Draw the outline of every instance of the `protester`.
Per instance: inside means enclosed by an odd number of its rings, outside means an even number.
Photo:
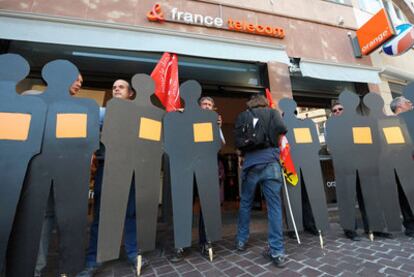
[[[97,167],[94,186],[94,210],[93,221],[90,230],[90,237],[86,260],[86,268],[77,277],[85,277],[92,276],[98,269],[101,264],[96,262],[97,250],[98,228],[99,224],[100,202],[104,164],[104,147],[101,143],[100,149],[96,153]],[[136,237],[136,229],[135,192],[134,181],[132,181],[127,207],[124,231],[124,246],[129,261],[136,269],[138,251]],[[127,81],[119,79],[114,82],[112,89],[112,97],[125,100],[133,98],[135,94]],[[100,113],[100,123],[102,129],[105,113],[105,108],[101,108]],[[147,260],[143,259],[142,264],[142,268],[148,264]]]
[[[199,223],[198,229],[199,237],[199,247],[201,255],[209,259],[209,249],[212,248],[211,243],[207,239],[204,222],[202,211],[200,206]],[[198,103],[201,109],[213,111],[216,107],[213,98],[206,96],[199,99]],[[178,249],[174,254],[170,261],[174,262],[178,262],[183,260],[183,255],[184,253],[183,249]],[[218,115],[217,123],[220,129],[220,136],[223,146],[225,143],[224,136],[221,129],[222,123],[222,116]],[[179,109],[180,113],[184,111],[184,109]],[[197,193],[199,192],[194,192],[194,197]]]
[[[407,199],[403,192],[399,186],[398,191],[399,201],[403,218],[403,225],[405,228],[405,235],[410,237],[414,237],[414,216]],[[390,104],[391,109],[394,114],[398,115],[405,112],[412,111],[414,107],[411,101],[402,96],[394,98]]]
[[[268,238],[268,244],[263,253],[264,257],[271,260],[276,267],[284,267],[286,262],[285,251],[283,243],[282,218],[281,195],[280,196],[283,180],[283,176],[279,159],[280,152],[277,143],[280,135],[285,134],[287,130],[280,115],[276,110],[269,108],[267,99],[261,95],[255,95],[247,102],[248,110],[240,114],[236,122],[236,129],[241,125],[245,124],[244,119],[249,118],[249,114],[253,114],[253,125],[260,124],[264,131],[267,143],[263,143],[263,147],[259,149],[254,147],[247,150],[240,149],[244,157],[242,173],[242,183],[237,235],[236,240],[236,249],[241,252],[246,250],[246,246],[249,236],[249,230],[250,216],[256,185],[261,184],[263,193],[267,202],[269,231]],[[236,140],[239,135],[236,131]]]

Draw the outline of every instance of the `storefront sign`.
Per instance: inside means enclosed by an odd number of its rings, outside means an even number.
[[[414,43],[414,26],[411,24],[406,23],[408,24],[402,24],[397,26],[396,28],[397,36],[392,39],[383,45],[383,50],[387,55],[396,56],[400,55],[406,52],[413,47]]]
[[[375,15],[356,32],[360,48],[363,55],[368,55],[379,47],[395,35],[395,31],[390,20],[384,8]]]
[[[242,32],[260,35],[273,37],[281,39],[284,38],[285,34],[284,29],[267,25],[254,24],[250,22],[240,21],[229,18],[225,20],[221,17],[216,17],[208,15],[202,15],[180,10],[174,7],[170,10],[166,18],[163,13],[160,4],[155,4],[152,9],[152,10],[147,13],[148,20],[154,22],[163,22],[165,21],[181,23],[208,27],[233,31]]]

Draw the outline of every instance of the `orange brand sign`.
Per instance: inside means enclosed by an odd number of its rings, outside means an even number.
[[[385,9],[382,9],[375,15],[356,32],[360,48],[363,55],[367,55],[369,54],[395,35],[395,31],[390,20],[389,19]]]
[[[249,22],[235,20],[231,18],[225,20],[221,17],[216,17],[183,11],[180,11],[178,8],[172,7],[170,11],[167,15],[168,19],[165,17],[160,4],[155,4],[147,14],[148,20],[154,22],[162,22],[166,21],[186,24],[203,26],[212,28],[223,29],[232,31],[241,32],[273,37],[281,39],[285,37],[285,33],[284,29],[277,27],[267,25],[253,24]]]

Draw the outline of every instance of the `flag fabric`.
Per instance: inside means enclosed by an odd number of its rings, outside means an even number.
[[[280,157],[280,161],[283,168],[285,178],[292,186],[296,186],[298,182],[298,176],[296,172],[292,158],[291,159],[290,147],[289,143],[285,135],[282,135],[279,141]]]
[[[179,94],[178,66],[178,58],[176,54],[172,54],[165,52],[151,74],[151,76],[155,82],[155,94],[165,108],[167,112],[174,111],[181,108],[181,104]]]
[[[275,108],[275,104],[274,103],[269,89],[267,88],[265,89],[266,97],[269,103],[269,107],[274,108]]]
[[[282,135],[279,140],[280,158],[281,165],[282,165],[285,178],[291,185],[296,186],[298,182],[298,176],[295,170],[294,164],[292,159],[291,156],[290,150],[290,146],[287,139],[285,135]],[[266,97],[269,103],[269,107],[274,108],[275,108],[275,105],[270,92],[268,88],[265,89],[266,95]]]

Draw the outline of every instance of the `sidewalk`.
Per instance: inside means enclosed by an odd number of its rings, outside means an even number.
[[[260,255],[266,241],[267,231],[266,216],[264,212],[253,211],[251,227],[252,232],[247,251],[239,254],[234,248],[234,237],[236,230],[237,216],[233,213],[226,213],[223,217],[223,229],[224,239],[214,244],[215,257],[212,263],[199,254],[195,241],[193,247],[187,251],[184,261],[177,264],[170,263],[168,259],[172,246],[172,236],[166,234],[167,230],[160,230],[159,236],[163,242],[168,241],[169,245],[159,246],[159,250],[147,255],[151,265],[143,271],[141,276],[261,276],[381,276],[414,276],[414,239],[406,237],[403,233],[397,233],[394,239],[377,238],[372,242],[365,236],[359,242],[354,242],[345,238],[338,223],[331,223],[331,231],[324,237],[325,249],[321,249],[318,237],[304,233],[300,234],[302,244],[298,245],[296,241],[285,236],[286,251],[289,261],[284,269],[278,269]],[[99,270],[96,276],[101,277],[134,277],[132,269],[123,257],[119,260],[107,263]],[[53,265],[57,260],[57,253],[53,251],[50,255],[48,272],[45,276],[56,277],[56,270]],[[193,229],[193,237],[196,238],[197,229]]]

